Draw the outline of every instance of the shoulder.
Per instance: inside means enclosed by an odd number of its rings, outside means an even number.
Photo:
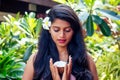
[[[94,79],[92,80],[98,80],[98,76],[96,66],[94,61],[90,54],[87,54],[87,58],[89,66],[89,68],[92,73]]]
[[[22,80],[33,80],[34,70],[34,66],[33,65],[36,55],[37,54],[32,54],[29,58],[26,64],[26,68],[25,66],[23,77]]]
[[[36,57],[36,53],[33,53],[29,58],[27,62],[27,63],[32,62],[33,64]]]
[[[94,66],[95,63],[92,57],[88,52],[87,54],[87,59],[89,64],[93,64]]]

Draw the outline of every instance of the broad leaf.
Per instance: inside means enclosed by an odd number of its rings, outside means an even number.
[[[37,36],[41,30],[42,24],[42,19],[38,19],[37,22],[37,24],[35,30],[37,32],[35,32]]]
[[[90,14],[87,19],[86,25],[87,33],[88,36],[92,36],[94,32],[93,23],[92,16]]]
[[[6,77],[3,73],[0,73],[0,80],[3,78],[7,78]]]
[[[97,0],[83,0],[84,3],[85,1],[85,4],[89,7],[91,7],[95,4],[93,3]]]
[[[105,21],[103,19],[103,23],[97,26],[101,27],[100,28],[102,32],[105,36],[110,36],[111,34],[110,28],[109,27]]]
[[[29,29],[29,26],[27,22],[23,17],[21,20],[21,24],[20,24],[22,28],[23,28],[29,33],[31,33]]]
[[[113,20],[120,20],[120,14],[119,16],[116,12],[108,10],[100,9],[95,9],[103,15],[107,17],[112,19]]]
[[[34,45],[30,45],[27,49],[25,53],[24,52],[23,60],[26,61],[27,61],[31,54],[32,54],[33,46]]]
[[[95,15],[92,15],[93,19],[94,22],[98,24],[102,24],[102,20],[99,16]]]
[[[93,15],[93,21],[98,25],[101,30],[102,33],[106,36],[110,36],[111,34],[110,28],[106,22],[98,16],[97,15]]]
[[[33,36],[29,33],[30,32],[23,27],[24,25],[21,23],[16,21],[16,22],[13,23],[16,24],[19,29],[28,35]]]

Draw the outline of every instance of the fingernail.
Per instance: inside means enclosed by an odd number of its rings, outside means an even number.
[[[69,58],[72,59],[71,55],[69,55]]]
[[[50,58],[50,62],[52,62],[52,58]]]

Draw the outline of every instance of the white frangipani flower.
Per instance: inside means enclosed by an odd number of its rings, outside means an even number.
[[[49,30],[49,28],[51,25],[51,20],[50,22],[49,17],[45,17],[43,21],[43,28],[47,30]]]

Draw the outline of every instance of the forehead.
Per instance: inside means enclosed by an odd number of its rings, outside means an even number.
[[[51,25],[51,26],[56,27],[70,27],[70,23],[64,20],[56,18]]]

